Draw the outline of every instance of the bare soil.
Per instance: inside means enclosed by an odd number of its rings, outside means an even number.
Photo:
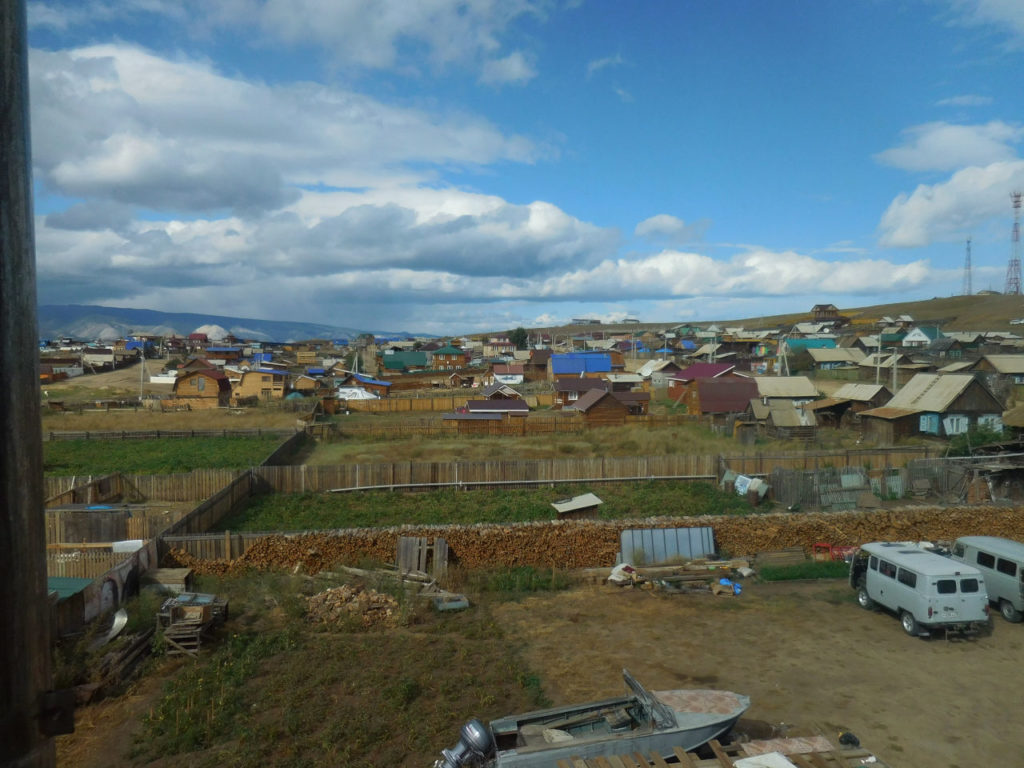
[[[1019,701],[1019,669],[1024,649],[1024,625],[1011,625],[995,614],[992,634],[969,641],[953,641],[937,636],[925,640],[907,636],[893,615],[860,609],[845,582],[749,584],[740,596],[672,595],[629,588],[595,586],[500,606],[500,617],[521,642],[526,664],[542,678],[548,697],[560,704],[616,695],[622,690],[621,669],[625,666],[650,688],[706,687],[727,689],[748,695],[753,701],[747,717],[836,737],[840,730],[849,730],[889,765],[904,768],[967,768],[971,766],[1022,765],[1024,734],[1015,724],[1015,701]]]
[[[668,594],[637,589],[595,585],[488,606],[529,668],[540,677],[548,697],[555,705],[620,695],[624,690],[620,671],[625,666],[650,688],[709,687],[746,693],[753,700],[747,718],[789,727],[792,734],[852,732],[887,765],[902,768],[964,768],[1021,765],[1024,734],[1016,725],[1020,664],[1024,650],[1024,625],[1010,625],[996,614],[992,633],[971,641],[908,638],[893,615],[859,609],[844,581],[746,584],[740,597],[716,597],[709,594]],[[125,696],[79,710],[77,734],[59,739],[59,765],[89,768],[109,764],[108,756],[127,752],[141,716],[158,694],[162,680],[175,672],[173,663],[160,674],[138,682]],[[444,745],[454,743],[463,720],[486,713],[456,713]],[[189,765],[189,754],[160,764]],[[424,757],[423,766],[431,764],[434,755]]]

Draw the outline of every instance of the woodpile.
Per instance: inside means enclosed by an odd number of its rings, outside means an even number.
[[[356,621],[366,628],[371,627],[396,624],[400,604],[393,597],[358,585],[344,585],[336,588],[330,588],[307,599],[307,618],[312,622],[336,625]]]
[[[667,517],[608,521],[592,520],[570,520],[498,525],[448,526],[407,526],[384,529],[362,529],[331,533],[269,536],[250,547],[243,556],[232,561],[202,561],[175,549],[163,560],[164,567],[190,567],[198,574],[222,574],[249,568],[298,570],[311,575],[338,565],[353,565],[368,559],[394,563],[399,536],[442,536],[447,542],[452,562],[468,569],[527,566],[575,569],[615,566],[623,529],[711,526],[719,552],[730,557],[752,557],[758,553],[800,548],[809,554],[817,541],[838,545],[857,545],[872,541],[951,541],[961,535],[991,535],[1024,540],[1024,508],[985,506],[911,507],[823,513],[779,513],[693,518]]]

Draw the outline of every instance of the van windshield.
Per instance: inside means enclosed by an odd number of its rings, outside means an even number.
[[[961,579],[961,592],[966,593],[975,593],[979,591],[979,583],[978,579],[972,578]]]
[[[951,594],[956,592],[956,582],[952,579],[941,579],[937,581],[937,592],[940,594]]]

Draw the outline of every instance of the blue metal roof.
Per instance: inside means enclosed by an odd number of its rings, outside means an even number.
[[[602,353],[590,354],[569,353],[551,355],[552,373],[557,374],[576,374],[590,372],[609,372],[611,368],[611,359],[609,355]]]
[[[67,598],[82,591],[92,583],[93,579],[72,577],[47,577],[47,584],[48,591],[57,592],[58,598],[62,600]]]
[[[360,382],[365,383],[389,387],[391,386],[391,382],[383,381],[374,379],[369,377],[362,374],[354,374],[355,378]]]

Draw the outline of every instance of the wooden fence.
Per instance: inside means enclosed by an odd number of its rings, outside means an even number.
[[[395,396],[374,400],[344,400],[345,407],[353,411],[382,413],[436,412],[451,412],[464,406],[470,400],[479,400],[482,396],[478,390],[467,392],[461,391],[457,394],[446,395],[405,397]],[[546,392],[525,395],[524,398],[532,408],[541,407],[551,407],[554,403],[554,393]]]
[[[754,476],[769,475],[775,469],[815,470],[825,468],[861,467],[867,469],[900,468],[915,460],[940,457],[945,449],[928,446],[836,451],[807,451],[791,453],[726,456],[722,458],[723,468],[730,469],[739,474]]]
[[[295,434],[296,429],[264,429],[255,428],[251,429],[183,430],[150,430],[128,431],[51,431],[42,433],[44,441],[92,440],[140,440],[217,437],[254,437],[271,436],[284,438]]]
[[[880,469],[906,466],[911,460],[936,457],[939,448],[921,447],[842,451],[823,451],[725,456],[709,455],[684,455],[523,460],[509,459],[480,461],[400,462],[322,466],[303,465],[263,466],[251,470],[261,489],[282,493],[317,492],[374,488],[482,487],[521,486],[582,482],[621,481],[661,478],[715,480],[727,469],[745,475],[769,475],[775,468],[804,469],[854,466]],[[238,470],[196,470],[190,473],[166,475],[127,475],[122,478],[141,498],[173,502],[200,502],[217,494],[240,475]],[[52,497],[68,488],[70,479],[47,477],[45,481],[47,496]]]
[[[131,557],[131,553],[116,553],[109,550],[86,549],[47,551],[47,577],[69,577],[95,579],[102,576]]]
[[[224,517],[245,505],[253,494],[258,480],[254,471],[247,471],[238,474],[236,478],[186,515],[166,529],[164,535],[178,535],[204,532],[219,522]],[[163,557],[162,549],[159,554]]]
[[[280,493],[295,493],[376,488],[425,487],[524,486],[565,483],[664,478],[713,480],[717,479],[719,456],[672,455],[648,457],[624,457],[438,462],[403,462],[325,466],[262,467],[255,470],[268,489]]]

